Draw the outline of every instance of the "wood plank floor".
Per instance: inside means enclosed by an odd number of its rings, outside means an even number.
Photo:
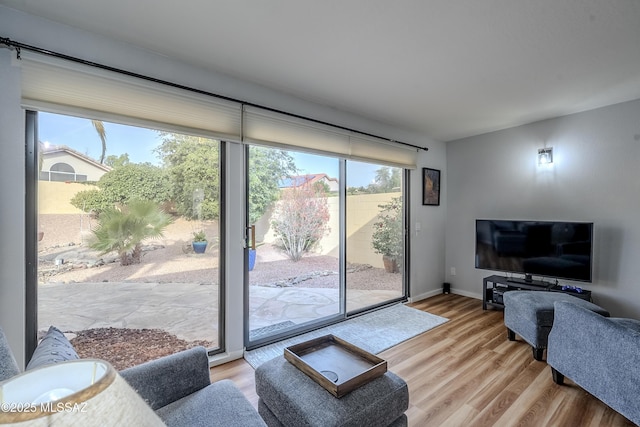
[[[436,296],[408,305],[450,319],[447,323],[383,352],[379,356],[387,360],[389,369],[409,383],[410,403],[407,415],[411,426],[634,426],[629,421],[567,379],[564,386],[554,385],[548,364],[533,360],[531,348],[519,338],[517,342],[507,342],[502,311],[483,311],[481,301],[452,294]],[[253,367],[241,359],[211,369],[212,382],[226,378],[233,380],[257,409]]]

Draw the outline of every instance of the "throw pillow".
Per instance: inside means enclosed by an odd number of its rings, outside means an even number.
[[[11,350],[6,339],[2,328],[0,328],[0,382],[20,373],[18,366]]]
[[[51,326],[46,334],[36,348],[26,368],[28,370],[47,365],[64,361],[79,359],[78,355],[69,341],[60,330],[53,326]]]

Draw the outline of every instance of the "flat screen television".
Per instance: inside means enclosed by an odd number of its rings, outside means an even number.
[[[476,224],[475,268],[525,275],[524,281],[531,281],[533,276],[539,276],[576,281],[592,282],[593,242],[593,223],[582,222],[533,221],[511,220],[495,220],[477,219]]]

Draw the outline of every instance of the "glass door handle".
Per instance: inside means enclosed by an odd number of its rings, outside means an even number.
[[[250,245],[251,249],[255,250],[256,249],[255,232],[255,225],[252,225],[246,228],[250,231]]]

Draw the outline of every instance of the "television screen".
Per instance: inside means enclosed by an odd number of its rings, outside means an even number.
[[[476,249],[475,258],[476,268],[521,274],[528,278],[533,275],[561,279],[591,282],[593,235],[593,223],[580,222],[531,221],[509,220],[476,220]]]

